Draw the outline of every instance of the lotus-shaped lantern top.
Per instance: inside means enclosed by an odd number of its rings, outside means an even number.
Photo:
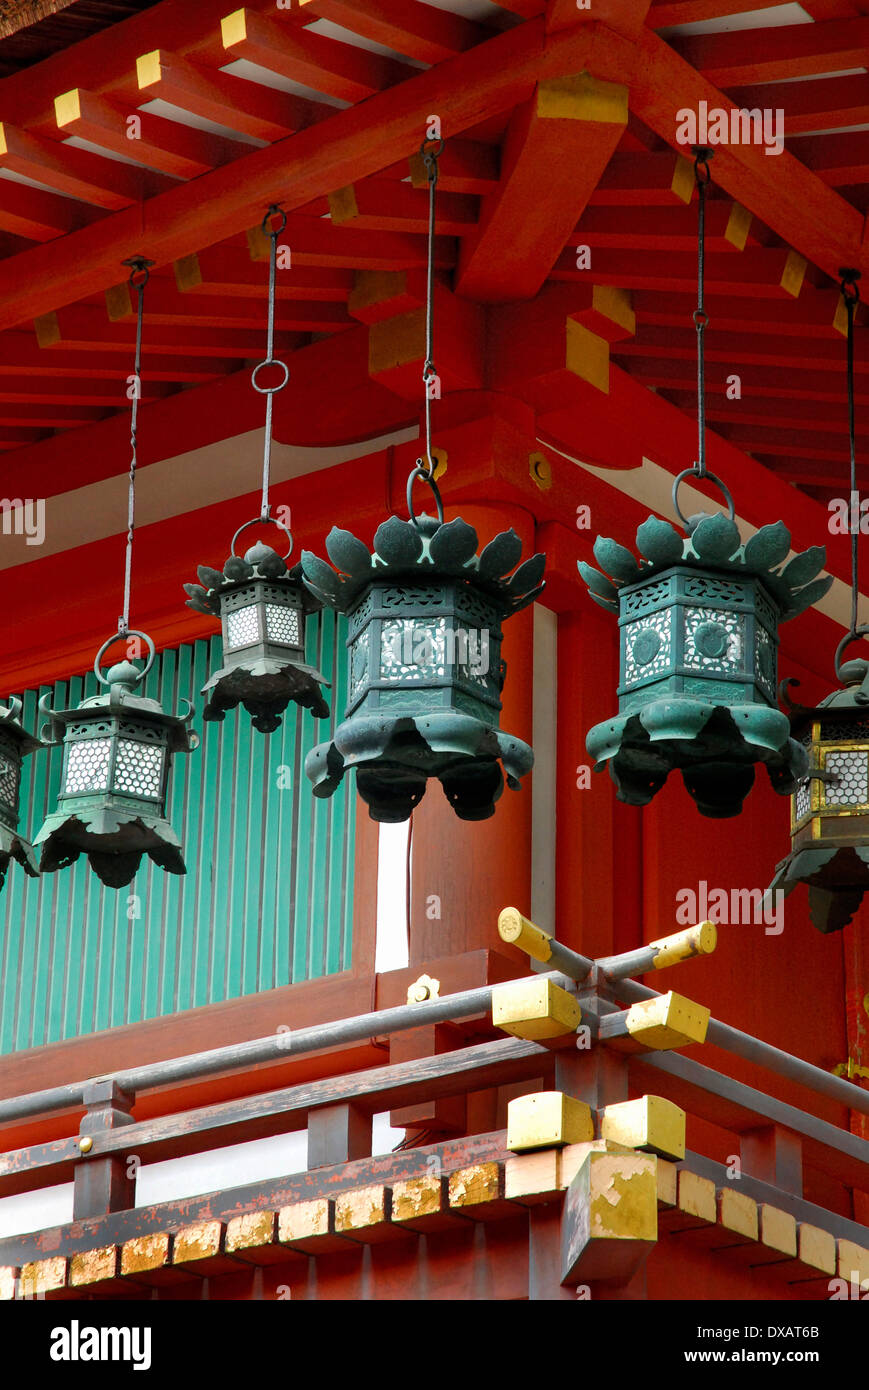
[[[645,806],[662,787],[670,771],[678,768],[701,813],[718,818],[737,814],[754,778],[755,763],[765,763],[775,791],[789,795],[807,769],[806,749],[791,736],[788,718],[775,708],[777,625],[807,609],[828,591],[832,577],[818,577],[825,561],[825,549],[815,546],[789,559],[792,536],[781,522],[765,525],[744,543],[734,520],[719,513],[688,518],[686,536],[665,520],[650,516],[636,531],[639,558],[615,540],[598,536],[593,552],[604,573],[581,561],[578,567],[596,603],[619,616],[621,658],[618,714],[589,730],[585,743],[598,771],[608,764],[621,801]]]
[[[781,521],[765,525],[743,543],[736,523],[721,513],[699,517],[686,538],[668,521],[650,516],[638,529],[635,537],[640,558],[614,540],[599,536],[594,545],[594,555],[605,574],[582,561],[578,566],[595,602],[613,612],[618,612],[619,587],[637,584],[675,566],[719,570],[759,579],[775,602],[782,622],[795,617],[820,599],[832,587],[832,576],[817,578],[827,556],[824,547],[813,546],[788,560],[791,547],[791,534]]]
[[[196,611],[208,616],[220,616],[220,593],[228,591],[240,584],[257,579],[272,581],[293,580],[300,584],[302,594],[300,566],[290,568],[283,557],[272,548],[259,541],[246,551],[243,557],[231,554],[226,561],[222,571],[203,565],[197,568],[200,584],[184,584],[184,590],[188,594],[187,605]],[[310,603],[310,609],[320,606]]]
[[[522,541],[512,529],[498,534],[477,554],[478,537],[474,528],[459,517],[445,524],[423,514],[414,522],[392,516],[376,529],[373,552],[350,532],[334,527],[326,540],[326,550],[336,569],[309,551],[302,553],[301,566],[305,584],[323,603],[342,612],[350,611],[370,584],[389,579],[417,582],[428,577],[435,579],[449,577],[467,581],[494,601],[502,616],[509,616],[533,602],[542,590],[545,555],[538,553],[520,564]]]

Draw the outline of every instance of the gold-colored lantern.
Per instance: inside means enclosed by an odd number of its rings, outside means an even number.
[[[815,926],[825,934],[847,926],[869,886],[869,660],[854,660],[836,668],[845,685],[828,696],[815,708],[791,704],[792,735],[806,747],[810,757],[810,771],[791,799],[791,854],[779,864],[769,891],[781,890],[788,895],[800,882],[808,886],[810,915]]]

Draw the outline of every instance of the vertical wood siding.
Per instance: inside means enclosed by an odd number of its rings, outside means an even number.
[[[351,964],[355,798],[351,778],[328,801],[313,798],[304,770],[304,756],[315,743],[329,737],[328,724],[291,705],[272,735],[256,733],[245,711],[229,713],[223,723],[202,724],[200,691],[210,672],[223,665],[219,636],[161,652],[147,678],[144,692],[174,712],[182,696],[193,700],[200,748],[173,760],[167,814],[182,842],[187,876],[166,874],[145,858],[132,884],[118,891],[103,887],[83,857],[72,867],[33,880],[12,863],[0,901],[0,1053],[7,1053],[344,970]],[[326,612],[307,621],[307,659],[333,683],[328,695],[333,727],[347,700],[344,620]],[[58,748],[24,760],[21,827],[34,835],[57,798],[62,758]],[[62,709],[98,692],[91,673],[53,686],[51,705]],[[23,693],[26,727],[35,730],[41,689]]]

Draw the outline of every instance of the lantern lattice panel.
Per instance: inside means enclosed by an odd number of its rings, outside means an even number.
[[[116,762],[113,779],[113,789],[120,793],[128,793],[134,796],[159,799],[161,791],[164,753],[162,749],[122,738],[118,744]]]
[[[714,608],[685,608],[685,645],[684,664],[687,669],[714,672],[737,672],[742,668],[744,640],[744,620],[742,614],[725,612]]]
[[[289,645],[298,646],[300,641],[300,628],[299,613],[297,609],[290,607],[267,603],[265,607],[266,619],[266,634],[269,640],[283,643]]]
[[[805,781],[799,785],[795,793],[794,800],[794,811],[796,819],[799,820],[810,814],[812,808],[811,781]]]
[[[666,672],[672,660],[671,610],[666,609],[626,625],[625,642],[625,681],[630,683],[640,678]]]
[[[407,618],[384,620],[381,631],[381,649],[380,678],[384,680],[406,681],[415,679],[428,680],[446,675],[445,641],[446,625],[444,617],[423,620]]]
[[[833,750],[826,752],[825,769],[828,774],[833,774],[836,780],[824,785],[823,806],[866,807],[869,802],[869,755],[866,750]]]
[[[10,807],[14,807],[17,801],[20,771],[18,758],[11,749],[4,747],[5,740],[0,736],[0,802]]]
[[[234,648],[248,645],[259,641],[259,629],[257,609],[255,606],[248,606],[227,614],[226,621],[228,644]]]
[[[64,790],[67,795],[91,792],[103,791],[107,789],[111,751],[111,740],[107,738],[87,739],[68,745],[67,754],[67,763]]]

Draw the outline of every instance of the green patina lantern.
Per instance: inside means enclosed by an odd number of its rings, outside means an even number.
[[[247,550],[243,558],[234,554],[238,532],[222,572],[201,565],[198,570],[201,585],[185,585],[188,606],[201,613],[221,618],[225,665],[205,684],[202,693],[210,696],[204,711],[205,720],[223,721],[226,712],[241,703],[251,716],[254,727],[268,733],[280,726],[280,716],[291,701],[311,710],[316,717],[325,718],[330,713],[319,688],[328,683],[322,673],[305,663],[305,626],[307,614],[323,607],[303,585],[299,566],[289,570],[285,558],[261,542]]]
[[[792,737],[787,717],[776,708],[777,624],[797,615],[828,591],[833,578],[816,578],[825,561],[825,549],[815,546],[787,561],[791,536],[781,521],[763,527],[743,545],[730,505],[730,516],[701,514],[687,520],[687,538],[666,521],[651,517],[636,531],[640,559],[615,541],[598,537],[593,553],[607,575],[582,562],[579,567],[595,601],[618,615],[620,635],[619,715],[589,730],[586,745],[598,771],[608,764],[621,800],[633,805],[648,805],[673,769],[680,769],[687,789],[704,815],[721,818],[737,814],[754,781],[755,763],[764,763],[776,792],[789,795],[808,768],[806,748]]]
[[[112,666],[104,676],[99,666],[106,649],[119,638],[113,635],[98,652],[93,668],[105,692],[83,701],[78,707],[56,711],[48,708],[48,694],[40,702],[40,709],[49,719],[42,732],[50,743],[63,745],[63,770],[57,810],[47,818],[34,843],[41,846],[40,871],[51,872],[71,864],[84,852],[97,876],[109,887],[119,888],[131,882],[145,853],[166,872],[185,874],[180,841],[166,819],[165,808],[169,772],[173,753],[193,751],[200,739],[188,726],[193,714],[189,701],[183,716],[166,714],[157,701],[134,693],[156,657],[152,641],[145,633],[127,630],[122,639],[143,638],[150,650],[143,668],[125,660]]]
[[[13,698],[8,706],[0,706],[0,889],[4,883],[10,860],[15,859],[30,876],[37,876],[39,872],[33,847],[18,831],[20,783],[23,758],[43,746],[40,740],[28,734],[19,721],[22,710],[22,701]]]
[[[201,613],[221,618],[225,666],[209,678],[201,693],[210,696],[203,715],[206,720],[223,721],[226,711],[242,704],[251,715],[254,728],[267,733],[279,728],[281,716],[291,701],[311,710],[317,718],[328,718],[329,710],[319,687],[329,684],[323,674],[305,663],[305,615],[323,607],[305,588],[298,565],[291,570],[286,563],[294,542],[287,526],[272,516],[269,502],[273,397],[286,386],[290,373],[285,363],[273,357],[277,240],[286,225],[286,215],[275,205],[270,206],[262,223],[262,235],[270,238],[266,357],[252,370],[252,385],[266,400],[260,517],[242,525],[233,537],[230,556],[221,572],[203,565],[198,568],[199,585],[185,584],[188,606]],[[259,541],[241,557],[234,552],[238,538],[248,527],[267,524],[279,528],[290,542],[285,556]],[[260,373],[276,372],[271,385],[261,383]]]
[[[619,714],[589,730],[586,745],[598,771],[608,764],[620,800],[639,807],[649,803],[674,769],[680,769],[687,789],[703,815],[719,818],[736,815],[753,784],[757,762],[765,765],[775,792],[789,795],[808,768],[807,750],[791,737],[788,718],[776,708],[777,624],[797,615],[828,591],[833,578],[816,578],[825,563],[825,549],[815,546],[789,560],[791,537],[782,522],[765,525],[743,544],[728,488],[706,468],[704,336],[708,321],[704,303],[704,235],[711,149],[694,149],[698,208],[698,303],[693,315],[698,349],[698,454],[694,468],[682,471],[673,482],[672,504],[687,534],[663,520],[650,516],[635,533],[640,559],[614,540],[598,537],[593,552],[605,574],[582,562],[578,566],[595,602],[618,615],[620,636]],[[684,516],[678,504],[678,489],[688,476],[714,484],[724,496],[729,514]]]
[[[791,802],[791,853],[778,865],[768,893],[780,890],[787,896],[800,882],[807,885],[811,920],[823,934],[842,929],[851,920],[869,886],[869,660],[853,660],[840,665],[840,656],[849,634],[836,653],[836,672],[843,685],[812,708],[788,702],[792,732],[809,754],[810,771],[797,788]]]
[[[375,821],[405,821],[424,794],[428,777],[438,777],[457,816],[470,821],[490,817],[506,783],[514,790],[533,763],[533,752],[524,742],[498,729],[505,664],[501,658],[501,621],[533,601],[541,591],[545,556],[537,554],[513,571],[521,556],[521,542],[513,530],[499,534],[477,555],[477,532],[459,517],[445,525],[436,486],[421,464],[414,475],[428,480],[438,500],[439,517],[388,518],[375,533],[373,553],[351,533],[333,528],[325,547],[336,569],[309,552],[302,552],[303,580],[320,601],[348,615],[349,694],[344,718],[331,741],[315,747],[306,758],[306,770],[317,796],[331,796],[349,768],[356,768],[358,790]]]

